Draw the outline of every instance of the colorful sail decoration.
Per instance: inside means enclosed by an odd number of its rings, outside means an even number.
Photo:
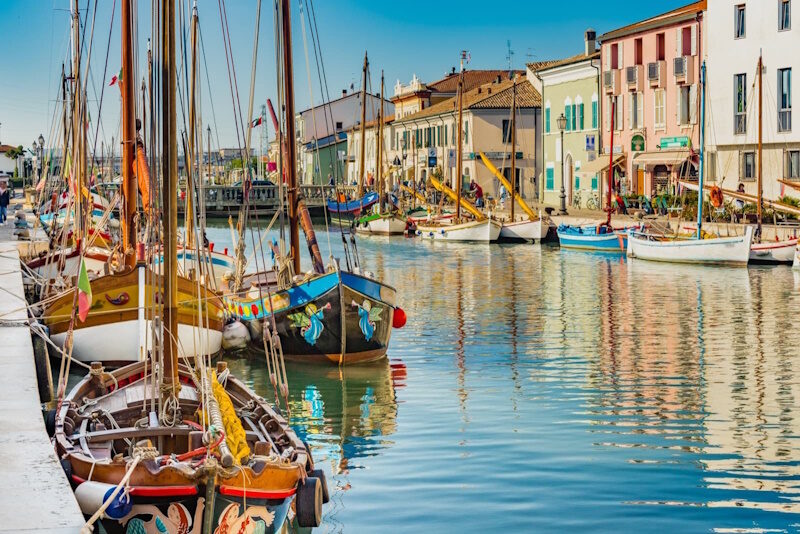
[[[77,287],[78,293],[78,316],[81,322],[85,322],[87,318],[92,301],[92,294],[91,285],[88,276],[85,259],[82,258],[81,261]]]

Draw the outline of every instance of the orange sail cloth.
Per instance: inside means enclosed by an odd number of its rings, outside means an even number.
[[[134,162],[134,173],[137,179],[140,193],[142,197],[142,203],[145,211],[149,212],[151,208],[150,203],[150,172],[143,146],[137,143],[136,155]]]

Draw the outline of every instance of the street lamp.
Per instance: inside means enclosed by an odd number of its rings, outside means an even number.
[[[562,169],[561,176],[562,174],[560,193],[560,206],[559,215],[567,215],[566,205],[565,182],[565,161],[564,132],[567,124],[567,120],[563,112],[557,119],[557,125],[561,133],[561,157]]]

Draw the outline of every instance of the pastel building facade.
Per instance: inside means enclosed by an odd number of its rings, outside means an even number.
[[[708,0],[708,34],[707,139],[706,166],[708,179],[716,182],[724,189],[737,189],[739,184],[743,184],[747,193],[757,195],[758,96],[757,67],[759,55],[763,58],[763,102],[761,107],[763,135],[763,190],[765,198],[776,199],[785,194],[800,198],[800,193],[784,187],[778,180],[800,181],[800,119],[792,112],[796,102],[800,102],[800,86],[795,81],[800,72],[800,2],[791,0]]]
[[[606,33],[601,38],[602,148],[606,156],[613,152],[615,184],[623,194],[652,196],[664,192],[674,191],[678,179],[696,180],[698,168],[691,162],[692,152],[699,150],[700,97],[699,88],[700,69],[706,50],[704,39],[704,24],[707,2],[703,0]],[[613,146],[611,141],[612,123],[614,132]]]

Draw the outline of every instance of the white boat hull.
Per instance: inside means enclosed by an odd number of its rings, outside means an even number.
[[[481,221],[474,221],[458,224],[430,226],[418,225],[416,235],[424,239],[428,239],[440,241],[467,242],[484,242],[489,243],[496,242],[499,237],[501,229],[501,224],[497,221],[488,219]]]
[[[762,263],[791,263],[795,260],[798,243],[798,239],[786,240],[788,241],[776,242],[755,243],[751,244],[750,259],[751,262]]]
[[[796,247],[793,262],[793,268],[796,269],[800,269],[800,244]]]
[[[749,260],[753,229],[749,225],[745,230],[745,235],[733,237],[704,239],[651,240],[642,234],[631,231],[628,236],[627,253],[628,257],[647,260],[677,263],[706,264],[719,264],[741,266],[746,266]]]
[[[390,217],[383,217],[366,222],[366,224],[356,225],[356,231],[361,234],[374,235],[402,235],[406,229],[406,221],[396,216]]]
[[[52,280],[63,274],[66,277],[77,276],[79,271],[81,256],[77,253],[69,258],[72,251],[71,248],[65,251],[63,262],[63,269],[60,269],[60,260],[59,256],[54,254],[50,261],[38,262],[42,264],[37,266],[30,266],[32,271],[36,273],[41,279],[48,280]],[[102,274],[104,271],[104,265],[108,260],[109,254],[109,250],[94,247],[90,247],[87,251],[85,256],[87,272],[91,273]]]
[[[504,222],[501,227],[500,238],[506,239],[532,241],[539,242],[546,237],[549,229],[549,224],[544,223],[541,219],[534,221],[530,221]]]
[[[73,330],[73,350],[72,357],[79,361],[86,363],[94,361],[119,364],[139,361],[141,357],[139,353],[140,341],[139,321],[131,320],[77,329]],[[191,357],[216,353],[221,349],[222,339],[222,332],[180,324],[178,330],[179,353]],[[151,321],[143,321],[143,326],[146,332],[147,347],[153,348]],[[50,336],[53,342],[63,349],[67,332]]]

